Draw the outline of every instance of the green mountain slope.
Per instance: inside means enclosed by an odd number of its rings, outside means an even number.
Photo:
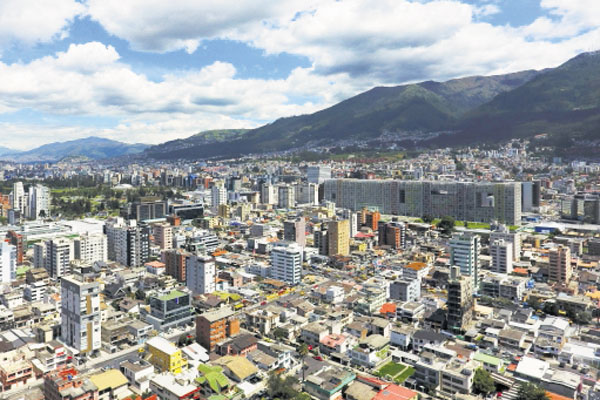
[[[196,152],[200,149],[207,145],[215,143],[221,143],[234,141],[240,138],[250,130],[247,129],[224,129],[220,130],[213,130],[203,131],[184,139],[179,139],[146,148],[145,154],[150,157],[161,159],[196,158]]]

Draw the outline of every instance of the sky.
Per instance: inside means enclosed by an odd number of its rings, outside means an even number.
[[[375,86],[390,86],[425,80],[442,80],[473,75],[488,75],[558,66],[577,54],[600,49],[600,0],[159,0],[1,0],[0,5],[0,146],[23,150],[51,142],[98,136],[125,142],[154,144],[185,137],[206,129],[253,128],[283,117],[315,112]]]

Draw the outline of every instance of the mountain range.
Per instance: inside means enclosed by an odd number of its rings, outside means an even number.
[[[19,162],[55,162],[67,158],[102,159],[135,154],[139,153],[146,149],[148,146],[144,144],[129,144],[103,138],[91,136],[86,138],[63,142],[50,143],[28,151],[17,151],[5,148],[0,148],[0,159]]]
[[[311,148],[318,146],[338,146],[358,141],[389,146],[392,142],[404,146],[438,147],[452,145],[466,145],[484,142],[499,142],[516,137],[530,137],[545,133],[549,143],[567,152],[579,146],[579,150],[590,151],[590,145],[600,144],[600,52],[581,54],[558,67],[537,71],[532,70],[503,75],[470,77],[441,82],[432,81],[392,87],[377,87],[312,114],[283,118],[261,127],[250,130],[220,131],[217,138],[209,131],[191,137],[148,148],[144,155],[158,159],[232,157],[248,154]]]

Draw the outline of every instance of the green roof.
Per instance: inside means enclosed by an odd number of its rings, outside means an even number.
[[[180,297],[187,295],[188,294],[177,290],[173,290],[168,294],[158,298],[162,301],[167,301]]]
[[[496,357],[491,356],[483,353],[476,353],[473,358],[474,360],[482,362],[489,365],[498,366],[502,364],[502,360]]]
[[[19,275],[23,275],[31,268],[28,266],[21,266],[16,269],[16,275],[21,276]]]
[[[198,366],[198,371],[203,375],[195,380],[201,385],[207,382],[212,390],[216,393],[220,393],[223,389],[229,387],[229,382],[228,378],[224,375],[220,366],[216,366],[212,367],[207,365],[202,364]]]

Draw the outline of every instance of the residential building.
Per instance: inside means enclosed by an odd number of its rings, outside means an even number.
[[[507,226],[503,224],[498,224],[495,228],[490,234],[490,244],[498,240],[503,240],[507,243],[509,243],[512,245],[512,249],[513,261],[517,261],[520,259],[521,251],[522,238],[520,232],[511,232]]]
[[[107,255],[109,260],[114,261],[126,266],[134,267],[141,266],[148,261],[150,254],[150,227],[144,224],[139,224],[134,220],[129,220],[126,222],[121,219],[118,219],[107,224],[106,229],[108,249]]]
[[[36,184],[29,188],[28,197],[27,217],[31,219],[47,218],[50,217],[50,212],[51,196],[49,188],[40,184]]]
[[[304,204],[317,205],[319,201],[319,185],[314,183],[304,182],[296,185],[295,188],[296,204]]]
[[[389,223],[379,222],[378,227],[378,242],[379,246],[389,246],[394,249],[402,249],[405,247],[406,235],[406,228],[404,223],[394,222]]]
[[[160,372],[169,372],[175,374],[180,374],[187,366],[187,361],[183,356],[182,351],[166,339],[159,336],[157,336],[150,339],[146,342],[147,348],[150,355],[149,360]]]
[[[285,282],[291,285],[295,285],[300,283],[302,278],[302,272],[303,250],[298,244],[284,244],[280,245],[274,246],[271,252],[271,274],[272,278]]]
[[[44,384],[43,389],[45,400],[99,400],[98,388],[88,378],[80,376],[78,371],[73,367],[57,370],[44,376]]]
[[[178,282],[187,282],[186,271],[186,261],[190,253],[180,249],[170,249],[162,252],[162,261],[165,265],[165,270],[167,275],[174,277]]]
[[[307,167],[307,182],[315,184],[323,184],[326,180],[331,179],[331,167],[326,165],[314,165]]]
[[[489,248],[492,259],[491,268],[492,271],[498,273],[508,274],[512,273],[513,267],[513,257],[512,253],[513,249],[512,243],[506,242],[502,239],[498,239],[491,243]]]
[[[459,268],[454,265],[451,269],[450,278],[448,284],[447,315],[447,319],[448,329],[453,332],[464,332],[471,322],[473,317],[474,300],[473,295],[473,285],[472,281],[469,277],[463,276],[459,273]]]
[[[573,268],[571,262],[571,252],[569,248],[560,244],[554,249],[550,250],[549,255],[548,277],[550,281],[565,285],[569,283],[573,274]]]
[[[73,241],[67,238],[55,238],[45,242],[46,247],[45,252],[45,257],[44,266],[50,277],[55,279],[61,277],[70,273],[70,264],[74,259],[74,248]]]
[[[284,223],[284,234],[283,236],[285,241],[294,242],[303,247],[306,245],[306,224],[304,218],[301,217],[294,220],[286,221]]]
[[[69,346],[84,354],[96,353],[101,348],[101,323],[100,300],[100,290],[98,282],[87,282],[75,276],[63,276],[61,279],[61,338],[64,343]]]
[[[173,227],[169,224],[155,224],[154,227],[154,238],[155,244],[159,246],[161,250],[168,250],[173,248]]]
[[[328,256],[334,256],[338,255],[347,256],[350,254],[349,242],[350,236],[350,227],[349,220],[336,220],[328,222]]]
[[[185,259],[186,279],[186,286],[192,291],[194,295],[199,294],[207,294],[215,291],[216,273],[216,269],[214,261],[211,257],[199,255],[188,254]]]
[[[421,281],[418,279],[414,279],[410,280],[406,279],[397,280],[390,284],[390,298],[396,300],[407,302],[411,302],[420,300],[421,294]]]
[[[460,235],[454,236],[450,242],[450,248],[451,252],[450,263],[451,266],[458,266],[462,275],[469,277],[473,283],[473,289],[476,291],[479,286],[480,262],[480,248],[481,248],[479,236],[470,234],[462,234]]]
[[[320,400],[327,400],[342,399],[342,391],[353,382],[356,377],[354,373],[338,367],[332,367],[330,366],[306,377],[304,384],[304,390],[313,398]]]
[[[95,234],[89,234],[83,235],[74,239],[74,258],[81,261],[86,264],[92,264],[95,262],[106,262],[108,259],[108,247],[106,235],[99,233]]]
[[[210,352],[214,351],[218,343],[222,342],[227,338],[237,335],[240,331],[240,323],[233,311],[227,308],[222,308],[215,311],[206,312],[196,317],[196,341]]]
[[[8,284],[16,279],[17,253],[17,249],[14,245],[10,244],[3,240],[0,244],[0,283]]]
[[[286,209],[290,209],[294,208],[295,204],[295,187],[290,185],[281,185],[277,187],[278,193],[278,200],[277,204],[278,208]]]

